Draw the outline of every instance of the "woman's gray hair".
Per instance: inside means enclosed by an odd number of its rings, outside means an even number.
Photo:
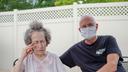
[[[24,41],[26,45],[28,45],[32,43],[31,36],[32,36],[32,32],[36,32],[35,31],[39,32],[43,32],[45,36],[45,38],[47,45],[50,43],[51,37],[50,32],[45,28],[44,28],[42,23],[35,21],[31,23],[30,24],[29,29],[26,30],[24,37]]]

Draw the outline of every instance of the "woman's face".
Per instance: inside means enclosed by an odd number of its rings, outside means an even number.
[[[33,32],[31,37],[32,41],[33,44],[34,42],[35,48],[33,48],[35,54],[44,54],[46,50],[46,46],[47,46],[46,40],[43,32]]]

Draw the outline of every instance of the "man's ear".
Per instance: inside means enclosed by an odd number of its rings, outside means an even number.
[[[78,29],[80,33],[80,28],[78,28]]]
[[[96,32],[98,29],[98,23],[96,23]]]

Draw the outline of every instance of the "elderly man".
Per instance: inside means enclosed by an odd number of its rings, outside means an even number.
[[[82,17],[79,24],[79,30],[81,34],[84,38],[85,39],[81,41],[74,45],[63,54],[60,58],[62,62],[66,65],[70,67],[79,66],[81,68],[82,72],[126,72],[123,67],[121,63],[122,59],[121,52],[117,44],[116,39],[112,36],[106,35],[108,36],[98,36],[97,37],[96,32],[98,28],[98,25],[95,20],[93,16],[89,15],[86,15]]]

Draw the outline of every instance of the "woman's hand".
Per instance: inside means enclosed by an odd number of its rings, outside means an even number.
[[[21,54],[20,60],[23,61],[28,54],[32,54],[33,52],[33,48],[35,47],[35,43],[33,43],[29,44],[26,48],[24,48]]]
[[[16,60],[16,63],[14,67],[12,68],[12,72],[24,72],[23,67],[22,69],[23,65],[23,61],[27,55],[33,53],[33,48],[35,48],[35,43],[32,43],[25,48],[23,50],[21,54],[21,56],[18,60],[17,62]]]

